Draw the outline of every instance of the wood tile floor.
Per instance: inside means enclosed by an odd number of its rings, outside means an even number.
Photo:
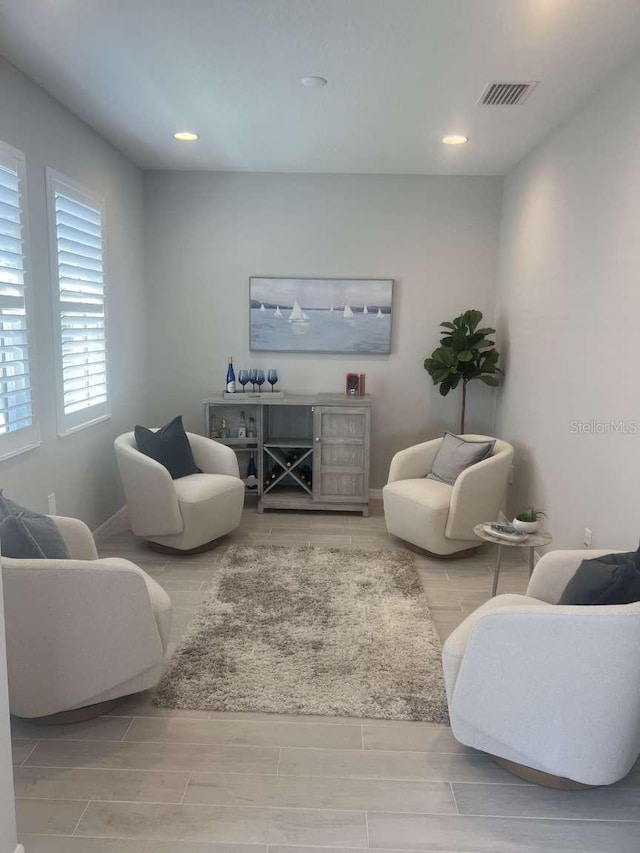
[[[638,853],[640,849],[640,764],[618,786],[584,792],[557,792],[518,782],[486,756],[459,746],[447,727],[428,724],[334,718],[177,711],[156,708],[148,695],[128,700],[106,717],[72,726],[42,727],[13,720],[15,777],[19,834],[27,853],[321,853],[347,853],[365,848],[390,851],[418,850],[433,853],[550,853]],[[172,648],[179,639],[205,590],[214,564],[230,542],[269,545],[324,544],[347,548],[403,548],[387,535],[379,504],[370,516],[281,513],[258,514],[249,506],[239,530],[212,552],[187,559],[166,559],[145,549],[126,533],[101,544],[101,554],[129,557],[155,577],[171,595],[175,606]],[[493,551],[489,546],[470,559],[440,562],[418,555],[416,562],[442,638],[491,594]],[[516,548],[506,550],[499,592],[521,592],[527,585],[526,569]]]

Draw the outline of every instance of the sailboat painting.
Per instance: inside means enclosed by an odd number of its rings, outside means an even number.
[[[252,277],[249,282],[250,296],[250,350],[256,352],[271,352],[387,354],[391,352],[391,336],[393,317],[393,295],[394,283],[392,279],[337,279]]]

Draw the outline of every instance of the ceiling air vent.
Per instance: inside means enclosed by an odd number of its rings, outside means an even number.
[[[537,82],[528,82],[520,83],[508,82],[504,83],[494,82],[488,85],[482,95],[478,103],[479,105],[490,106],[513,106],[520,105],[525,101],[537,84]]]

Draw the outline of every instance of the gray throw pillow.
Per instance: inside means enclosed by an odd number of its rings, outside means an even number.
[[[18,559],[68,559],[70,554],[65,542],[52,519],[45,515],[24,508],[6,498],[0,492],[0,553],[6,557]]]
[[[492,454],[495,444],[495,440],[485,441],[468,441],[447,431],[434,459],[431,472],[427,474],[427,478],[451,485],[455,483],[458,476],[467,468],[483,460]]]

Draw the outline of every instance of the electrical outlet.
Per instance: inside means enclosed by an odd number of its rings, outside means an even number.
[[[592,541],[592,530],[589,528],[585,528],[584,533],[583,541],[583,545],[585,549],[591,549]]]
[[[55,493],[51,493],[47,498],[48,502],[48,513],[51,515],[56,515],[56,497]]]

